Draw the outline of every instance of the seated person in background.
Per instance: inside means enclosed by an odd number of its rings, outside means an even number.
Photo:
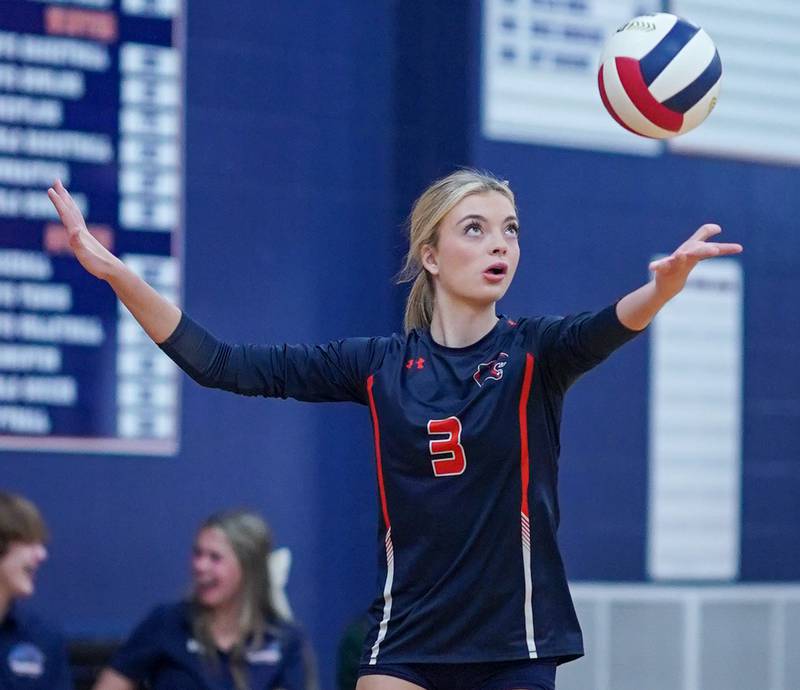
[[[314,685],[313,665],[308,644],[298,628],[280,615],[273,601],[268,560],[272,545],[270,530],[259,516],[251,512],[237,511],[216,514],[207,519],[197,533],[192,554],[192,591],[189,600],[157,607],[134,631],[99,677],[93,690],[134,690],[140,682],[155,690],[306,690]]]
[[[0,491],[0,689],[5,690],[71,690],[73,686],[63,639],[30,613],[23,611],[15,601],[33,595],[35,573],[48,555],[44,543],[47,537],[47,530],[39,511],[31,502],[20,496]]]

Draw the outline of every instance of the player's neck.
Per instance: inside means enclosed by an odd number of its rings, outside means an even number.
[[[441,300],[437,297],[434,307],[430,330],[431,338],[438,344],[450,347],[459,348],[471,345],[479,340],[492,330],[498,321],[493,303],[479,306],[445,300]]]
[[[232,647],[239,639],[240,635],[239,623],[240,619],[241,603],[237,601],[217,608],[213,611],[211,621],[211,633],[218,648],[226,651]]]

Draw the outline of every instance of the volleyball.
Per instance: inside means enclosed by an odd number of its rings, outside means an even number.
[[[605,44],[598,73],[598,85],[602,101],[609,113],[621,126],[638,135],[659,139],[669,138],[688,132],[702,123],[716,105],[721,82],[722,68],[718,52],[709,35],[701,28],[668,12],[637,16],[618,29]]]

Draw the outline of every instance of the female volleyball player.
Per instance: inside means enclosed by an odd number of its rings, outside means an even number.
[[[67,230],[77,258],[89,272],[107,281],[155,342],[199,383],[240,393],[314,401],[353,401],[368,405],[373,425],[380,512],[381,591],[370,611],[371,627],[364,650],[358,690],[553,690],[556,664],[582,655],[582,641],[556,540],[558,517],[556,485],[560,419],[564,392],[579,377],[648,325],[659,309],[682,289],[692,268],[702,259],[742,251],[739,245],[707,242],[720,228],[705,224],[668,257],[652,263],[653,280],[601,311],[569,317],[499,318],[494,307],[512,282],[520,254],[518,221],[513,193],[505,182],[473,171],[459,171],[431,185],[412,209],[409,250],[403,276],[413,282],[405,313],[405,333],[386,337],[347,339],[320,346],[234,346],[222,343],[145,284],[89,235],[79,211],[60,182],[48,192]]]
[[[144,684],[153,690],[275,690],[310,690],[313,685],[313,675],[305,640],[296,627],[281,618],[272,601],[267,559],[272,547],[270,530],[258,515],[243,510],[213,514],[200,527],[195,540],[192,558],[192,593],[189,600],[157,607],[136,629],[100,676],[93,690],[134,690]]]

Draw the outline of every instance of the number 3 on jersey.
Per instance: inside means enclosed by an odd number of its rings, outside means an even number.
[[[442,436],[444,437],[429,440],[429,447],[434,475],[439,477],[459,475],[463,473],[466,467],[466,457],[461,442],[462,425],[459,419],[453,416],[445,419],[428,421],[427,428],[429,436]]]

